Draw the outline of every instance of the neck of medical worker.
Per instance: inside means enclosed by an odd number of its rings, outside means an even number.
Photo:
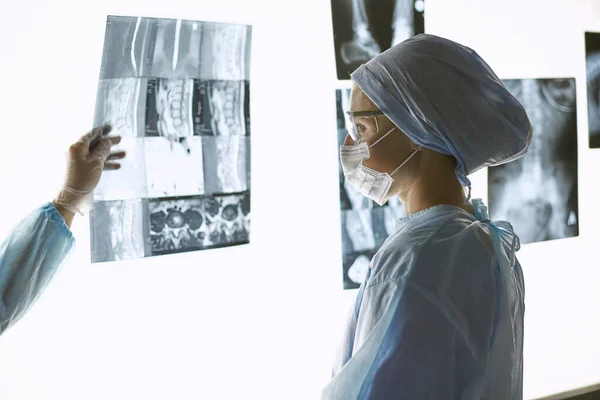
[[[430,174],[426,172],[420,174],[418,178],[413,180],[406,190],[400,192],[399,196],[407,216],[434,206],[444,204],[456,206],[470,213],[474,213],[471,203],[465,203],[467,196],[465,190],[456,177],[454,170],[445,173],[438,170]]]

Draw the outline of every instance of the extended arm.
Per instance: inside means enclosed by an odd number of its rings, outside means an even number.
[[[104,169],[118,169],[120,164],[108,161],[124,158],[124,152],[110,153],[112,145],[119,142],[120,137],[103,138],[110,130],[109,126],[98,128],[84,135],[70,147],[67,159],[67,173],[65,183],[56,199],[31,213],[18,224],[4,241],[0,249],[0,335],[18,321],[35,302],[51,280],[62,263],[70,253],[75,242],[70,229],[75,213],[81,213],[90,200],[91,193],[98,183]],[[96,140],[95,144],[90,147],[90,140]]]
[[[37,299],[54,275],[64,260],[72,250],[75,241],[61,214],[57,210],[53,204],[49,203],[31,213],[18,224],[4,241],[0,249],[0,335],[19,320]]]

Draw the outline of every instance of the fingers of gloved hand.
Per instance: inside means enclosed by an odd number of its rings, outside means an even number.
[[[74,143],[69,147],[69,152],[71,156],[76,157],[86,157],[89,153],[89,142],[90,140],[89,133],[87,133],[82,136]]]
[[[104,138],[99,140],[97,145],[93,148],[90,154],[90,157],[98,159],[102,164],[106,161],[109,156],[111,152],[111,142],[109,138]]]
[[[121,136],[113,136],[106,139],[110,139],[112,145],[116,145],[120,143],[121,141]]]
[[[125,158],[126,154],[126,152],[124,151],[121,151],[117,152],[113,152],[108,156],[107,161],[110,160],[117,160]]]
[[[120,169],[121,166],[120,163],[108,162],[107,161],[104,165],[104,168],[103,168],[105,171],[116,170]]]
[[[110,125],[103,125],[95,128],[80,137],[78,141],[73,144],[70,148],[70,152],[74,155],[87,156],[89,153],[90,146],[94,147],[99,140],[103,137],[107,135],[112,129]]]
[[[101,126],[95,127],[89,132],[88,133],[90,139],[99,139],[107,135],[111,132],[112,128],[109,124],[106,124]]]

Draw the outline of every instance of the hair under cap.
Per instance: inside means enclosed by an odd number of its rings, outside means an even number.
[[[483,59],[473,50],[450,40],[429,34],[422,34],[413,37],[385,51],[357,69],[351,76],[358,86],[386,116],[416,144],[443,154],[454,156],[457,161],[456,175],[461,184],[470,188],[471,183],[467,176],[485,167],[503,164],[517,159],[525,155],[531,143],[532,129],[529,119],[521,103],[513,96]]]

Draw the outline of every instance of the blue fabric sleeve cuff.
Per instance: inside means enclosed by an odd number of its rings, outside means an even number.
[[[48,202],[41,207],[42,213],[48,217],[52,221],[56,223],[59,230],[66,235],[68,239],[73,239],[74,241],[73,235],[71,231],[67,225],[63,217],[52,202]]]

